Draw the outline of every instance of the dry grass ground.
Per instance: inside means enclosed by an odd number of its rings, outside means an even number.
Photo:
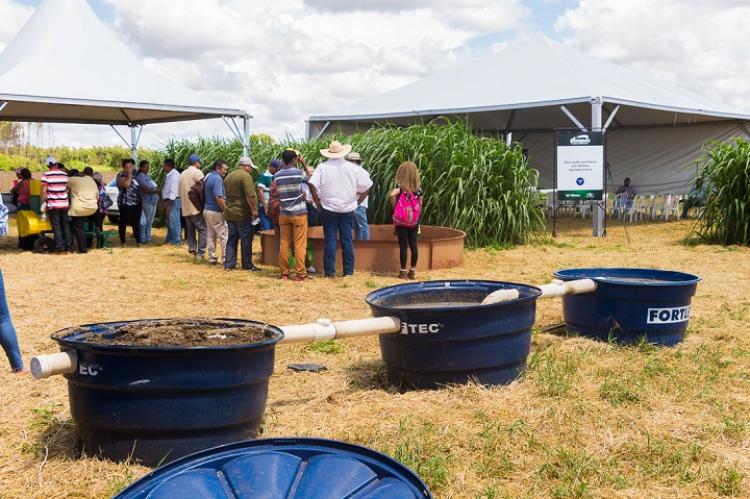
[[[507,387],[459,386],[430,391],[400,393],[386,386],[376,338],[363,338],[320,347],[279,346],[263,432],[267,437],[299,435],[341,439],[370,446],[390,454],[419,472],[439,498],[560,497],[750,497],[750,252],[747,248],[683,245],[690,222],[633,226],[629,246],[620,227],[611,228],[608,239],[592,240],[588,226],[566,223],[556,241],[506,249],[470,251],[463,268],[429,273],[422,278],[489,278],[534,283],[547,282],[555,269],[585,266],[650,266],[695,272],[705,278],[694,301],[693,316],[686,342],[677,348],[623,347],[542,333],[544,328],[562,321],[559,300],[540,303],[528,370],[524,377]],[[370,315],[362,297],[374,289],[397,282],[388,276],[360,274],[353,279],[304,283],[281,282],[272,274],[227,273],[191,262],[185,250],[164,247],[130,248],[58,257],[17,253],[6,242],[0,254],[11,306],[25,357],[57,350],[47,335],[66,326],[101,321],[169,316],[182,317],[209,316],[251,318],[277,324],[307,322],[323,316],[339,319],[361,318]],[[65,380],[60,377],[43,381],[1,373],[2,401],[0,408],[0,497],[107,497],[148,471],[144,467],[73,456],[74,429],[70,419]],[[322,362],[330,369],[320,374],[291,373],[285,365],[297,361]]]

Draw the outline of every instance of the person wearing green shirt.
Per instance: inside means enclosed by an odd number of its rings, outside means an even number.
[[[258,202],[251,170],[258,170],[250,158],[244,157],[239,160],[238,166],[224,178],[225,196],[225,217],[228,228],[228,236],[224,266],[225,270],[235,270],[237,263],[237,247],[240,243],[242,270],[259,271],[252,261],[252,245],[255,228],[259,223],[258,210]]]

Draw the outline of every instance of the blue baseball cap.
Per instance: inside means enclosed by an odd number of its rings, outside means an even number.
[[[201,162],[201,159],[199,155],[197,154],[190,154],[188,158],[188,164],[191,165],[192,165],[198,162]]]
[[[282,165],[281,161],[278,159],[272,159],[270,165],[272,167],[279,169]]]

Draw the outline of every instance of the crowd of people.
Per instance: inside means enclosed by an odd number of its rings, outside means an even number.
[[[231,173],[225,160],[217,160],[212,164],[210,173],[204,177],[200,156],[189,155],[187,167],[180,173],[171,159],[164,160],[164,179],[161,189],[150,175],[150,164],[143,160],[137,167],[133,159],[123,160],[121,172],[117,175],[120,242],[125,245],[128,226],[138,245],[151,242],[151,229],[160,197],[163,203],[167,233],[165,244],[181,245],[184,224],[189,254],[203,260],[207,251],[209,262],[218,264],[220,252],[224,269],[233,271],[237,266],[239,245],[241,269],[259,271],[252,258],[253,235],[259,230],[275,230],[282,280],[306,281],[313,270],[307,261],[307,228],[322,224],[325,239],[324,276],[330,278],[336,277],[337,243],[342,244],[343,276],[353,276],[355,263],[354,238],[368,239],[367,202],[373,183],[358,154],[349,146],[335,141],[319,152],[327,159],[314,170],[297,150],[287,149],[261,173],[250,158],[242,157]],[[88,251],[85,224],[101,229],[104,217],[111,204],[101,177],[88,167],[82,171],[70,170],[50,156],[47,162],[48,170],[42,177],[42,211],[52,224],[55,252],[59,254],[77,249],[81,254]],[[400,245],[400,279],[416,279],[419,226],[422,198],[419,172],[415,163],[406,161],[397,168],[395,188],[389,193],[393,214],[394,231]],[[14,372],[26,372],[7,303],[2,274],[0,271],[0,343]],[[13,192],[14,201],[20,209],[30,209],[30,172],[25,169],[18,172],[19,178]],[[0,237],[8,234],[8,210],[0,201]]]
[[[322,224],[324,236],[324,277],[336,277],[337,244],[342,245],[343,277],[353,275],[355,264],[354,239],[368,240],[370,235],[367,213],[367,202],[373,183],[362,163],[362,157],[350,147],[335,141],[320,153],[327,159],[315,169],[311,168],[304,157],[295,149],[285,149],[279,158],[274,158],[262,174],[250,158],[242,157],[231,174],[226,160],[217,160],[211,166],[210,171],[204,178],[200,156],[195,154],[189,155],[187,168],[177,176],[168,172],[162,191],[163,200],[182,206],[179,210],[168,209],[168,241],[179,245],[178,214],[184,217],[188,252],[200,261],[207,258],[210,264],[223,263],[224,270],[235,270],[239,264],[242,270],[259,271],[252,258],[253,235],[260,230],[275,230],[282,279],[307,280],[316,271],[308,257],[307,234],[310,227]],[[403,163],[397,174],[399,189],[391,193],[395,230],[398,236],[402,256],[400,277],[415,279],[418,255],[417,240],[421,199],[419,175],[415,163]],[[406,262],[409,249],[412,253],[409,268]],[[174,165],[165,165],[165,170],[171,169]]]
[[[337,246],[341,244],[344,276],[352,276],[355,265],[354,240],[369,240],[368,199],[373,183],[363,164],[363,158],[348,145],[335,141],[319,152],[326,159],[315,169],[311,168],[303,156],[295,149],[285,149],[279,158],[274,158],[262,174],[250,158],[242,157],[230,174],[226,160],[216,160],[205,177],[200,155],[191,154],[184,169],[179,171],[173,159],[163,161],[164,178],[160,188],[151,175],[149,162],[124,159],[114,183],[117,187],[118,229],[120,244],[126,245],[129,228],[137,246],[152,242],[152,227],[161,200],[167,233],[165,243],[179,245],[186,241],[189,253],[197,259],[223,265],[224,269],[260,270],[253,261],[252,246],[255,233],[261,230],[275,230],[282,279],[305,280],[317,272],[307,250],[307,232],[310,227],[322,225],[324,237],[324,277],[335,277]],[[51,225],[53,239],[52,252],[59,255],[73,251],[86,253],[93,244],[92,237],[101,232],[104,219],[113,202],[108,195],[101,176],[88,167],[81,172],[68,169],[50,156],[47,160],[48,169],[41,178],[41,211]],[[401,257],[399,277],[415,279],[418,254],[417,242],[421,201],[419,173],[415,164],[408,161],[400,166],[396,176],[398,189],[390,193],[395,233],[398,237]],[[18,180],[12,191],[14,201],[20,210],[30,209],[30,170],[17,170]],[[408,251],[413,254],[407,265]]]

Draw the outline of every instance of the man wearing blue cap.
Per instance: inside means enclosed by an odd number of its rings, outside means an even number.
[[[204,180],[204,175],[201,170],[201,160],[198,154],[191,154],[188,158],[188,166],[180,175],[179,188],[182,214],[185,219],[189,253],[199,259],[204,259],[207,245],[207,235],[204,217],[202,216],[203,206],[195,206],[191,200],[189,193],[194,186]]]

